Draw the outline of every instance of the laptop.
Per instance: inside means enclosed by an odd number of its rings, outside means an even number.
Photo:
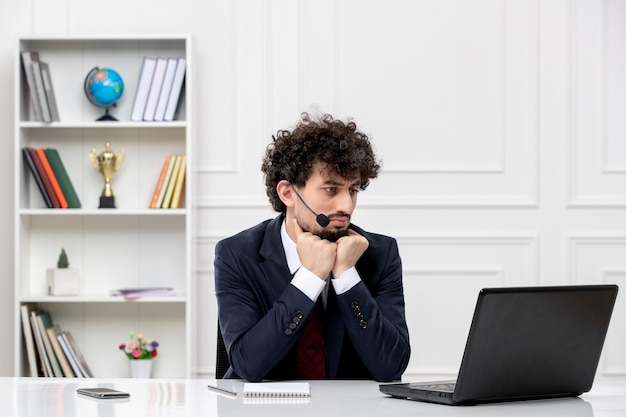
[[[479,293],[460,368],[455,381],[379,384],[379,391],[392,397],[452,405],[468,405],[480,403],[567,397],[575,397],[591,389],[599,361],[618,291],[617,285],[576,285],[570,286],[491,288],[482,289]]]

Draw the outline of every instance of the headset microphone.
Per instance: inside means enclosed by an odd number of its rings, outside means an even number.
[[[327,227],[330,222],[330,221],[329,217],[323,214],[317,214],[303,199],[292,184],[290,184],[292,189],[297,196],[304,205],[310,211],[316,216],[316,220],[318,224],[322,227]]]

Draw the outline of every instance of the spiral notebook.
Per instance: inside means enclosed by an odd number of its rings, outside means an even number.
[[[265,399],[286,398],[292,399],[299,398],[310,398],[310,386],[308,382],[262,382],[258,383],[244,383],[243,396],[245,398],[256,398]]]

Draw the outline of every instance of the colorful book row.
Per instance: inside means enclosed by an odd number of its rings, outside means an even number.
[[[157,182],[153,192],[149,208],[180,208],[182,203],[185,185],[186,171],[186,155],[168,155],[165,158],[159,174]]]
[[[130,119],[134,121],[170,121],[174,119],[186,72],[186,58],[144,57],[140,71],[137,89]]]
[[[52,148],[36,148],[24,147],[22,151],[24,159],[30,170],[35,180],[47,207],[50,208],[80,208],[81,204],[78,197],[57,150]]]
[[[40,60],[39,52],[35,51],[22,51],[21,55],[24,73],[30,94],[31,103],[36,120],[48,123],[60,120],[59,113],[54,92],[49,66],[46,62]]]
[[[59,325],[54,324],[49,312],[38,309],[35,304],[28,303],[21,306],[22,328],[27,352],[29,371],[32,377],[42,376],[47,377],[68,377],[91,378],[93,375],[84,357],[75,340],[69,331],[61,329]]]

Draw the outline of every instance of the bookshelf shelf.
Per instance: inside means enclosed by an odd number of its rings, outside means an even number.
[[[138,209],[134,210],[130,209],[114,209],[104,213],[99,209],[20,209],[19,214],[24,217],[31,216],[50,216],[48,217],[63,216],[77,217],[82,216],[115,217],[130,216],[130,217],[145,216],[184,217],[188,215],[187,209]]]
[[[89,122],[91,121],[70,123],[64,122],[58,122],[46,123],[35,121],[19,121],[19,127],[23,129],[95,129],[99,130],[104,129],[151,129],[149,128],[162,129],[173,128],[183,129],[187,128],[187,121],[158,122],[140,122],[130,121],[108,122]]]
[[[32,304],[50,313],[54,323],[71,332],[96,377],[130,377],[127,361],[118,349],[119,342],[127,340],[131,331],[142,332],[159,341],[162,347],[153,368],[153,377],[186,378],[191,376],[193,289],[191,277],[192,241],[191,191],[194,182],[191,157],[193,148],[190,92],[193,81],[190,36],[183,34],[119,36],[26,36],[18,38],[15,56],[14,193],[15,301],[15,376],[30,376],[30,370],[23,332],[21,312],[23,305]],[[173,122],[130,121],[143,60],[145,56],[185,58],[186,64],[185,80]],[[48,209],[22,154],[23,147],[56,149],[80,200],[81,208],[63,209]],[[41,59],[49,64],[60,120],[47,123],[36,120],[20,56],[21,51],[38,51]],[[105,111],[89,102],[83,91],[84,78],[94,66],[113,68],[123,77],[124,93],[111,113],[118,121],[96,122]],[[188,155],[181,209],[150,209],[149,205],[165,156],[175,154]],[[89,154],[92,149],[103,152],[106,142],[110,142],[112,151],[117,154],[123,149],[126,155],[124,163],[112,179],[116,209],[99,209],[99,201],[104,185],[103,177],[90,163]],[[80,273],[80,291],[78,295],[48,296],[46,277],[47,269],[55,267],[62,247],[67,253],[71,267]],[[172,286],[176,294],[169,296],[150,296],[131,300],[109,295],[112,288]]]
[[[60,304],[105,303],[117,304],[122,303],[133,303],[140,304],[144,303],[157,304],[174,304],[176,303],[183,304],[187,302],[187,298],[183,296],[153,297],[144,297],[133,300],[126,300],[120,297],[116,297],[105,295],[100,296],[96,295],[91,296],[87,295],[78,297],[76,296],[42,296],[22,297],[22,303],[29,303],[52,304]]]

